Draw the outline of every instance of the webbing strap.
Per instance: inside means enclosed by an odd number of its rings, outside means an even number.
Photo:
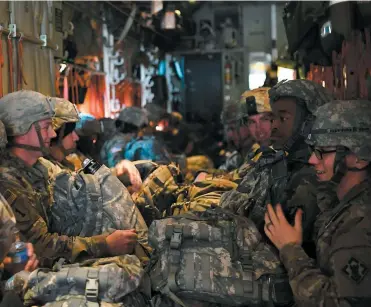
[[[86,194],[94,205],[96,209],[96,214],[94,218],[94,223],[85,223],[85,227],[81,231],[80,236],[88,236],[93,234],[91,233],[97,234],[93,231],[96,229],[102,229],[103,220],[103,215],[101,214],[103,209],[103,205],[101,202],[101,192],[99,184],[95,179],[94,175],[86,175],[80,173],[85,183],[86,187]]]
[[[170,252],[169,250],[170,258],[170,264],[168,280],[169,289],[172,291],[176,292],[180,289],[179,288],[176,281],[176,277],[180,262],[181,254],[179,249],[181,245],[183,236],[183,225],[175,224],[174,224],[172,228],[172,233],[170,241]]]

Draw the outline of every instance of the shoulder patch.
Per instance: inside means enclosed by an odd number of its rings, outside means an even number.
[[[8,188],[3,194],[3,196],[10,206],[11,205],[12,205],[17,198],[17,195],[10,190]]]
[[[367,274],[369,270],[362,262],[353,257],[351,257],[348,262],[343,268],[342,270],[345,275],[352,280],[358,284],[360,283]]]

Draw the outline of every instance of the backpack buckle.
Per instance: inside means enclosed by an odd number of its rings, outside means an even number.
[[[251,254],[252,253],[246,252],[242,252],[240,259],[240,262],[242,266],[243,271],[248,271],[253,269]]]
[[[99,282],[98,275],[99,275],[98,271],[93,270],[89,270],[87,276],[86,286],[85,291],[85,295],[88,301],[95,302],[97,302],[98,298],[99,290]]]
[[[182,242],[183,232],[183,225],[179,225],[179,224],[177,225],[173,225],[173,232],[171,236],[170,243],[170,248],[174,249],[178,249],[180,246]]]

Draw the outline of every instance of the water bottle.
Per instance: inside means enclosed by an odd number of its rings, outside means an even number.
[[[102,165],[96,161],[92,159],[85,159],[83,162],[82,167],[83,165],[83,172],[86,174],[90,174],[94,175],[99,169]]]
[[[24,269],[24,267],[27,262],[29,258],[28,255],[28,251],[26,243],[25,243],[21,241],[17,241],[12,244],[12,245],[9,252],[8,251],[8,255],[12,260],[12,272],[10,273],[15,273],[20,271]]]
[[[16,241],[18,242],[13,243],[10,250],[8,254],[12,259],[12,263],[17,264],[23,264],[27,262],[28,260],[28,252],[26,243],[20,241]]]

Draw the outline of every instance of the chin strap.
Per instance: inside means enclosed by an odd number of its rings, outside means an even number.
[[[45,147],[43,139],[41,134],[41,130],[40,126],[38,122],[36,122],[33,124],[37,133],[40,146],[40,147],[24,144],[14,143],[10,144],[10,147],[22,148],[27,150],[41,152],[44,154],[42,155],[49,155],[50,153],[50,149],[47,147]]]
[[[315,117],[310,113],[302,106],[298,103],[295,116],[295,120],[293,128],[294,131],[298,131],[291,136],[283,147],[284,151],[290,152],[290,150],[298,140],[302,138],[306,138],[310,132],[314,122]]]
[[[65,135],[66,128],[66,124],[63,124],[59,130],[58,134],[58,138],[56,143],[56,147],[58,147],[61,151],[65,157],[64,158],[71,154],[71,153],[75,152],[75,148],[67,149],[63,146],[63,139],[69,134]],[[74,130],[71,132],[72,133]]]
[[[347,155],[348,151],[347,149],[342,147],[338,147],[336,150],[334,165],[334,169],[333,170],[334,174],[331,180],[333,182],[338,185],[345,174],[347,170],[347,168],[345,164],[345,156]]]

